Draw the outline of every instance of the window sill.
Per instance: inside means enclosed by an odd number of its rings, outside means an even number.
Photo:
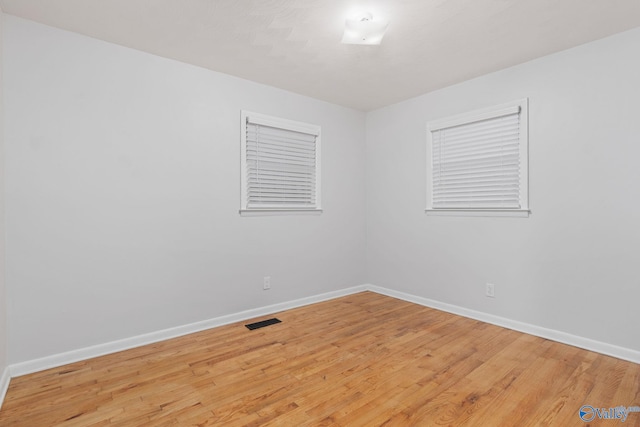
[[[271,216],[294,215],[319,215],[324,211],[321,209],[240,209],[239,212],[241,216]]]
[[[454,216],[477,217],[529,217],[531,210],[511,209],[426,209],[425,211],[428,216]]]

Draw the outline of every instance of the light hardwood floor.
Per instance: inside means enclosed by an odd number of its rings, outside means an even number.
[[[357,294],[275,314],[283,322],[250,332],[240,323],[12,379],[0,416],[0,426],[44,427],[49,426],[349,426],[586,426],[577,413],[585,403],[600,408],[640,405],[640,365],[624,361],[369,292]],[[623,426],[640,426],[640,413],[631,413]],[[591,425],[618,425],[619,420],[596,420]]]

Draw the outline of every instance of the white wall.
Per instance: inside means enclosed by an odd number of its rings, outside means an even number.
[[[16,18],[6,16],[5,41],[7,280],[10,326],[9,359],[11,364],[276,303],[359,285],[365,282],[365,138],[365,117],[363,113]],[[322,125],[323,213],[319,216],[242,217],[237,213],[240,206],[240,109]],[[262,291],[262,276],[271,275],[272,290]]]
[[[16,363],[368,282],[396,290],[633,349],[640,350],[636,327],[640,282],[633,269],[638,257],[640,205],[637,195],[640,123],[638,115],[640,60],[636,54],[640,30],[628,32],[486,76],[367,114],[355,111],[5,15],[4,78],[6,177],[6,260],[10,363]],[[521,98],[530,98],[530,185],[532,216],[526,219],[437,217],[425,216],[425,121]],[[239,217],[239,124],[240,108],[322,125],[323,137],[323,215],[317,216]],[[0,343],[7,330],[0,282]],[[484,298],[484,282],[496,283],[496,299]],[[273,290],[262,291],[262,275],[271,275]]]
[[[368,114],[367,119],[367,255],[369,282],[407,293],[640,351],[638,328],[640,237],[640,104],[640,55],[640,28],[406,101]],[[430,120],[522,98],[530,98],[530,203],[533,214],[528,218],[485,218],[437,217],[425,216],[425,123]],[[484,297],[485,282],[496,283],[496,299]]]
[[[6,288],[5,283],[5,221],[4,214],[5,210],[4,205],[5,196],[4,191],[4,141],[3,86],[2,82],[3,78],[3,49],[4,15],[0,7],[0,379],[8,365],[7,336],[8,338],[7,313]],[[3,384],[0,380],[0,403],[3,396],[2,390]]]

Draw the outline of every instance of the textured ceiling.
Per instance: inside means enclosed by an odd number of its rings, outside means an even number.
[[[270,85],[334,103],[366,111],[390,104],[481,75],[629,29],[640,26],[640,0],[245,0],[0,0],[3,12],[100,39]],[[345,45],[340,43],[345,19],[360,9],[390,20],[388,31],[380,46]]]

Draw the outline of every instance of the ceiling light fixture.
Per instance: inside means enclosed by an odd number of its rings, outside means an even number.
[[[381,20],[373,21],[373,16],[369,13],[365,13],[355,19],[347,19],[345,25],[345,31],[341,42],[347,44],[372,45],[379,45],[381,42],[389,23],[388,21]]]

